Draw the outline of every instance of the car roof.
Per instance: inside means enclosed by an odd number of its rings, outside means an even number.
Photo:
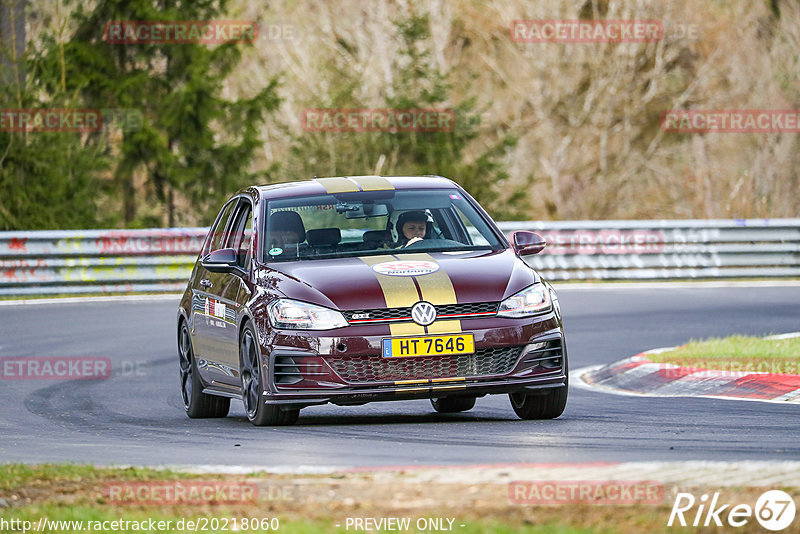
[[[344,193],[352,193],[364,191],[399,190],[438,189],[450,189],[458,185],[446,178],[434,175],[422,176],[368,176],[350,176],[317,178],[309,180],[272,184],[254,187],[262,198],[285,198],[289,197]]]

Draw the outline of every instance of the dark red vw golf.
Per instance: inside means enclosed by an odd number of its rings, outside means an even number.
[[[182,399],[189,418],[227,416],[231,398],[241,399],[250,422],[256,425],[293,424],[302,408],[317,404],[358,405],[374,401],[430,399],[435,410],[442,413],[470,410],[479,396],[508,393],[514,412],[523,419],[556,418],[565,410],[568,386],[567,354],[559,305],[554,289],[520,258],[540,251],[545,243],[536,233],[514,231],[509,242],[481,206],[463,189],[446,178],[358,176],[327,178],[250,188],[237,193],[223,206],[209,233],[180,304],[177,325]]]

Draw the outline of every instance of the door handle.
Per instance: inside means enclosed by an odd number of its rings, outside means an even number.
[[[213,284],[212,283],[209,279],[201,279],[200,282],[200,286],[203,287],[208,288],[212,287]]]

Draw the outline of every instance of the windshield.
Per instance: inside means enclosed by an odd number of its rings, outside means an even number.
[[[267,204],[266,228],[262,235],[266,262],[273,262],[360,256],[391,253],[395,254],[446,251],[494,250],[503,248],[501,242],[484,219],[457,189],[433,189],[429,190],[365,192],[271,200]]]

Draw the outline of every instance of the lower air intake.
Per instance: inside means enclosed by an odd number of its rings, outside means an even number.
[[[511,371],[519,356],[522,347],[503,347],[477,350],[475,354],[396,358],[385,358],[378,356],[327,357],[327,361],[338,375],[348,383],[363,383],[418,379],[466,377],[481,377],[506,374]]]

